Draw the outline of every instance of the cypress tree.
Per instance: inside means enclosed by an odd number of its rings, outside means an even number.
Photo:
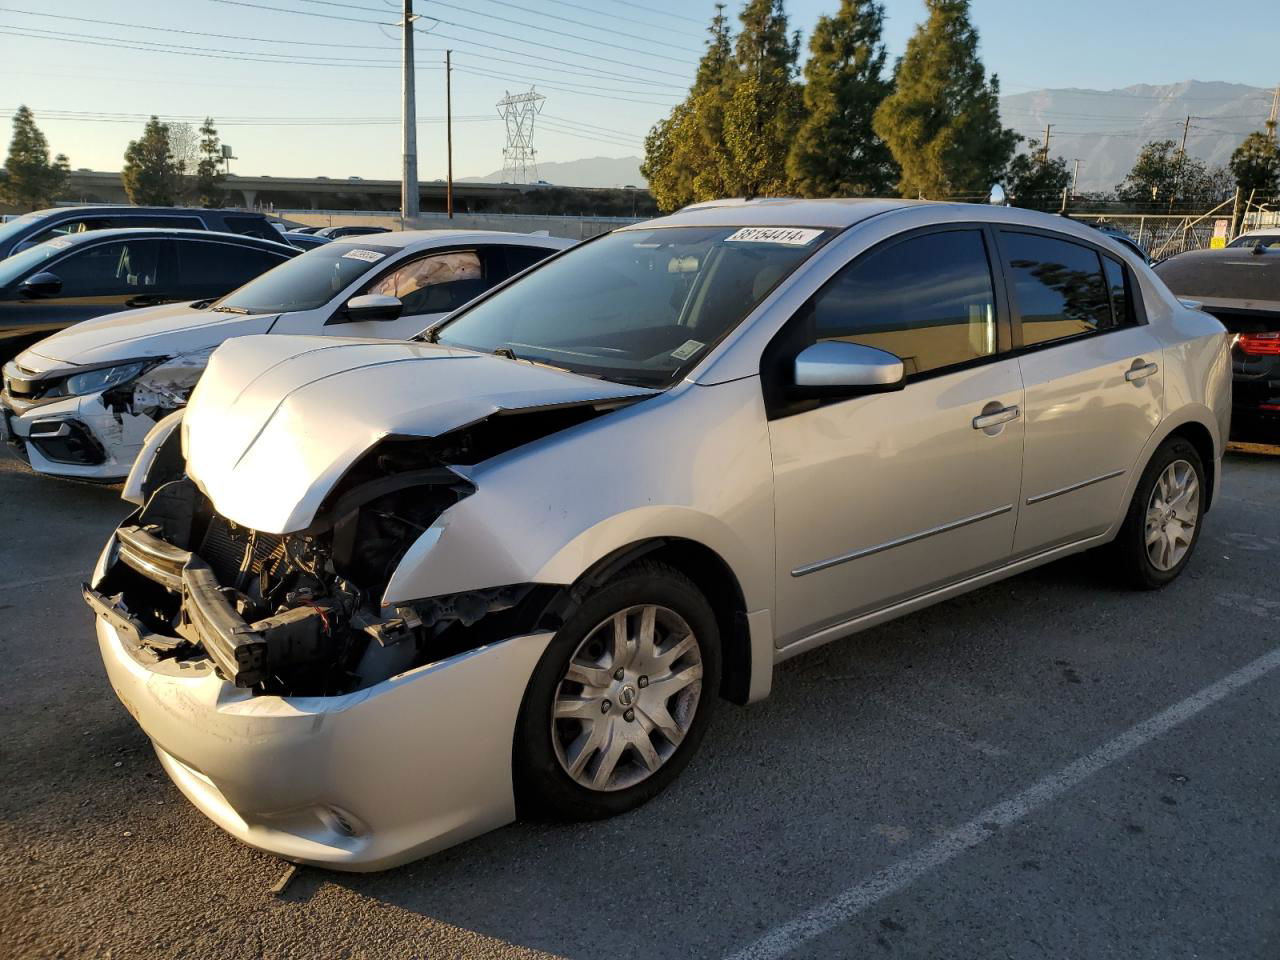
[[[50,163],[48,142],[36,124],[32,113],[25,105],[19,107],[13,118],[13,133],[4,170],[0,172],[0,200],[24,210],[33,210],[50,204],[61,195],[65,188],[69,170],[69,162],[65,155],[59,154]]]
[[[130,202],[142,205],[173,206],[176,197],[178,171],[171,151],[168,128],[153,115],[148,122],[140,139],[129,143],[124,155],[125,163],[122,173],[123,186]]]
[[[928,15],[912,37],[895,70],[895,89],[876,111],[873,128],[888,145],[902,172],[898,187],[902,195],[938,199],[953,195],[982,195],[1003,176],[1018,142],[1017,134],[1001,125],[998,108],[998,78],[993,74],[989,81],[978,53],[978,35],[969,19],[969,0],[926,0]]]
[[[874,131],[872,121],[876,109],[892,90],[892,84],[884,75],[886,53],[882,40],[884,6],[874,0],[843,0],[836,15],[820,17],[810,42],[810,57],[804,68],[805,82],[803,96],[805,115],[788,158],[788,172],[799,193],[806,196],[862,196],[885,195],[895,186],[900,173],[887,146]]]
[[[1280,195],[1280,152],[1274,134],[1256,131],[1249,134],[1231,156],[1229,167],[1246,200],[1252,192],[1256,199],[1263,200]]]

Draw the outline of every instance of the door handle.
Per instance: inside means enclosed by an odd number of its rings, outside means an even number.
[[[1129,382],[1140,382],[1153,375],[1158,372],[1159,368],[1158,364],[1154,362],[1150,362],[1144,364],[1140,361],[1135,361],[1134,365],[1125,373],[1125,380]]]
[[[1015,405],[1011,405],[976,417],[972,421],[972,427],[976,430],[983,430],[1009,422],[1017,418],[1020,414],[1019,407]]]

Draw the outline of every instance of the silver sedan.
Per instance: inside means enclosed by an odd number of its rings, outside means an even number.
[[[124,491],[140,508],[114,533],[86,592],[110,681],[152,741],[165,768],[195,805],[240,840],[295,860],[349,870],[377,869],[430,853],[520,816],[595,818],[627,811],[655,796],[691,761],[719,699],[744,704],[767,696],[776,664],[798,653],[1069,554],[1098,548],[1116,577],[1144,590],[1166,586],[1189,564],[1217,485],[1230,408],[1229,338],[1217,320],[1176,300],[1140,258],[1099,232],[1063,219],[1012,209],[896,201],[759,201],[712,202],[612,233],[557,255],[406,342],[283,336],[237,338],[218,348],[188,407],[154,429]]]

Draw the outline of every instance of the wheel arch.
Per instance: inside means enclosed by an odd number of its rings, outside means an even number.
[[[687,576],[707,599],[715,615],[721,638],[723,666],[719,695],[732,702],[745,705],[752,698],[752,667],[772,669],[772,664],[753,664],[751,633],[748,622],[746,600],[741,584],[727,561],[714,550],[701,542],[683,537],[655,536],[629,543],[603,556],[582,573],[566,592],[567,603],[580,602],[587,594],[642,558],[668,564]]]
[[[1205,471],[1206,481],[1205,513],[1212,507],[1217,483],[1217,462],[1213,435],[1204,424],[1195,420],[1190,420],[1172,429],[1166,434],[1161,443],[1176,437],[1186,439],[1195,449],[1201,460]]]

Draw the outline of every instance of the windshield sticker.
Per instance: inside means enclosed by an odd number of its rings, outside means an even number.
[[[360,260],[365,262],[374,263],[384,258],[385,254],[373,250],[365,249],[354,249],[342,254],[343,258]]]
[[[71,241],[63,238],[55,238],[46,242],[47,246],[57,249],[64,249],[72,245]]]
[[[745,227],[726,238],[725,242],[749,242],[772,243],[801,246],[809,244],[822,235],[823,230],[787,227]]]
[[[704,343],[694,340],[688,340],[683,344],[671,352],[671,356],[675,359],[682,361],[687,360],[705,346]]]

